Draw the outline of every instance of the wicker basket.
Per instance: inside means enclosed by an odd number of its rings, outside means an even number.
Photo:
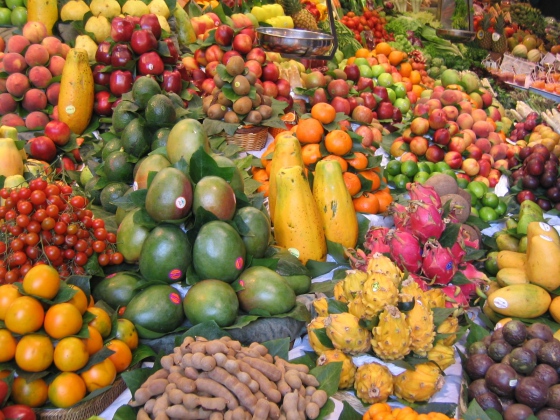
[[[122,378],[118,378],[110,389],[94,398],[74,407],[66,409],[52,409],[36,410],[36,412],[38,419],[61,420],[83,420],[100,414],[116,400],[122,392],[126,390],[126,384]]]
[[[247,126],[242,128],[238,128],[234,134],[235,135],[226,135],[227,144],[235,144],[249,151],[258,151],[263,148],[267,141],[268,135],[268,128],[259,126]]]

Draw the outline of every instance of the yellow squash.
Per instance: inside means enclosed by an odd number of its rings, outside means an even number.
[[[340,164],[336,161],[332,160],[320,160],[316,166],[313,187],[313,194],[321,217],[326,239],[338,243],[347,248],[351,248],[355,247],[358,237],[358,223],[356,214],[351,197],[345,185]]]
[[[27,7],[28,21],[39,22],[43,22],[46,27],[48,35],[53,35],[52,29],[58,19],[58,9],[57,0],[28,0]]]
[[[321,261],[326,261],[327,247],[318,209],[312,194],[311,189],[304,175],[302,167],[298,166],[280,169],[277,175],[277,188],[278,194],[274,222],[274,233],[277,244],[290,250],[305,265],[309,259]]]
[[[276,142],[271,163],[269,181],[269,212],[272,220],[274,220],[275,209],[277,198],[277,189],[276,176],[280,169],[293,166],[297,166],[304,167],[300,144],[295,136],[279,136]]]
[[[527,255],[526,271],[527,277],[531,283],[540,286],[548,291],[552,291],[560,287],[560,247],[553,239],[548,236],[542,235],[536,235],[531,238],[529,242],[529,251]]]
[[[58,107],[59,113],[59,120],[66,123],[75,134],[82,134],[89,124],[93,112],[94,98],[94,84],[92,72],[89,63],[88,55],[86,50],[73,48],[68,52],[61,79]]]
[[[488,305],[493,311],[505,316],[524,318],[535,318],[544,314],[548,309],[551,302],[550,294],[544,288],[531,284],[515,284],[499,289],[488,296]]]

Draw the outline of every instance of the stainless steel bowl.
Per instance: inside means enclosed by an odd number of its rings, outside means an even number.
[[[262,48],[269,51],[298,56],[302,56],[321,55],[327,53],[331,48],[333,44],[333,36],[328,34],[303,30],[265,27],[261,27],[256,29],[258,41]]]
[[[455,29],[450,29],[438,28],[435,33],[440,37],[446,39],[450,41],[459,42],[466,42],[474,40],[476,33],[471,31]]]

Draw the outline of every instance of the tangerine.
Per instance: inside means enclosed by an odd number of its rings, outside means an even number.
[[[82,316],[88,307],[88,300],[86,295],[82,289],[77,286],[72,284],[67,285],[74,290],[76,290],[76,294],[67,302],[75,306],[79,311]]]
[[[357,50],[354,55],[357,58],[366,58],[371,56],[371,52],[369,49],[365,48],[361,48]]]
[[[393,201],[393,198],[390,192],[386,189],[382,190],[381,190],[374,193],[376,196],[378,200],[379,204],[379,212],[382,213],[386,212],[388,210],[389,206]]]
[[[89,337],[84,340],[88,353],[90,356],[103,348],[103,339],[101,335],[98,330],[88,324],[88,329]]]
[[[349,134],[345,131],[341,130],[334,130],[326,135],[325,140],[325,147],[329,152],[339,156],[342,156],[348,153],[352,150],[353,143],[351,138]]]
[[[16,404],[22,404],[33,408],[42,406],[47,401],[48,395],[48,387],[46,383],[42,378],[31,381],[27,381],[24,377],[18,376],[13,380],[11,397]]]
[[[14,333],[22,335],[39,330],[43,324],[45,315],[43,307],[37,299],[29,296],[23,296],[15,299],[6,312],[5,322],[6,328]]]
[[[44,328],[48,335],[55,339],[59,339],[73,335],[78,333],[82,327],[82,316],[77,307],[70,303],[60,303],[50,307],[46,313],[44,321]]]
[[[16,286],[12,284],[7,284],[0,286],[0,320],[4,320],[6,315],[7,310],[14,300],[22,296]]]
[[[87,308],[87,312],[91,313],[96,316],[93,320],[89,322],[89,325],[93,327],[98,330],[103,338],[107,338],[111,332],[112,322],[110,317],[108,313],[104,310],[98,307],[94,307]]]
[[[321,102],[314,105],[311,109],[311,113],[312,117],[324,124],[330,124],[335,120],[336,116],[336,110],[333,106],[325,102]]]
[[[396,50],[389,52],[388,59],[390,64],[394,66],[396,66],[402,62],[406,56],[404,52]]]
[[[113,339],[105,346],[115,352],[109,356],[109,360],[114,364],[117,372],[119,373],[125,370],[129,367],[132,360],[132,354],[131,350],[124,341],[117,339]]]
[[[30,334],[22,337],[16,346],[15,359],[17,365],[22,369],[29,372],[41,372],[47,369],[53,361],[53,356],[54,350],[53,345],[49,337],[41,334]]]
[[[302,119],[298,122],[296,130],[296,136],[299,141],[304,144],[308,144],[313,143],[315,144],[320,142],[322,138],[324,133],[324,129],[320,121],[314,118],[309,118],[305,119]]]
[[[401,76],[406,77],[408,78],[410,75],[412,71],[412,67],[410,63],[406,62],[402,62],[400,66],[399,73],[400,71]]]
[[[357,175],[353,173],[349,172],[344,172],[343,175],[343,179],[350,195],[353,196],[359,193],[361,189],[361,182]]]
[[[374,194],[365,192],[359,197],[353,199],[354,208],[357,212],[369,214],[377,214],[379,210],[379,202],[377,198]]]
[[[360,152],[354,152],[354,157],[349,159],[346,159],[346,162],[355,169],[358,170],[365,170],[367,167],[368,163],[368,159],[365,154],[364,154]]]
[[[306,166],[313,165],[322,158],[319,144],[307,144],[302,147],[301,153],[302,151],[302,156],[303,162]]]
[[[89,359],[89,355],[86,344],[82,339],[75,337],[65,337],[59,341],[54,350],[53,360],[56,367],[61,371],[68,372],[74,372],[86,366]]]
[[[115,366],[108,358],[103,361],[94,365],[89,369],[80,375],[84,382],[88,392],[92,392],[98,389],[111,385],[114,381],[117,374]]]
[[[22,286],[25,293],[46,299],[51,300],[56,296],[60,288],[60,276],[56,269],[46,264],[41,264],[33,267],[29,270],[23,279]]]
[[[122,318],[124,319],[118,319],[117,323],[117,327],[116,338],[124,342],[131,350],[135,350],[138,346],[139,338],[138,333],[133,323],[129,320]]]
[[[391,53],[392,49],[391,45],[385,42],[381,42],[377,44],[375,48],[376,54],[381,54],[387,56]]]
[[[348,163],[346,160],[339,156],[335,155],[328,155],[322,160],[332,160],[337,161],[340,165],[343,173],[347,171],[348,167]]]
[[[7,362],[13,359],[16,350],[17,342],[9,330],[5,329],[0,329],[0,363]]]
[[[86,396],[86,385],[83,379],[78,374],[71,372],[63,372],[56,377],[51,383],[48,388],[48,396],[51,403],[55,406],[61,408],[68,408],[80,402]]]
[[[358,172],[359,174],[360,175],[372,182],[372,185],[370,191],[374,191],[378,189],[380,187],[381,181],[381,180],[378,174],[372,170],[364,170],[366,171],[362,171]]]

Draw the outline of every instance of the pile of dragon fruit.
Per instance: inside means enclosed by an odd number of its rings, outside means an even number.
[[[424,291],[437,286],[448,296],[446,307],[468,307],[471,299],[482,294],[489,280],[485,274],[477,270],[467,257],[469,249],[476,250],[480,249],[480,239],[471,233],[472,229],[458,222],[453,213],[460,210],[452,207],[445,208],[434,188],[417,183],[411,183],[407,188],[411,199],[407,206],[395,202],[389,208],[394,220],[394,228],[380,227],[370,227],[365,237],[364,250],[354,250],[350,253],[350,262],[353,268],[365,270],[372,255],[379,253],[389,256],[401,270],[413,278]],[[446,247],[439,241],[445,236],[448,244],[451,236],[453,245]]]

